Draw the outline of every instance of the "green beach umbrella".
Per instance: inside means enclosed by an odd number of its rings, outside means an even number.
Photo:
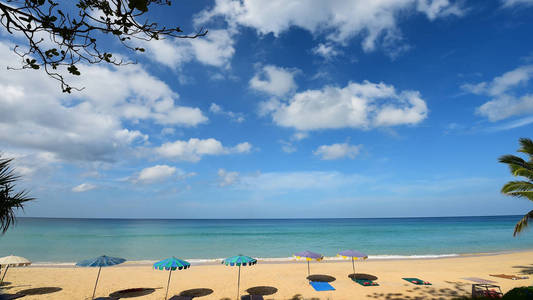
[[[161,270],[170,270],[168,279],[166,292],[165,299],[167,299],[168,295],[168,291],[171,278],[172,271],[177,270],[181,270],[186,269],[190,267],[190,263],[186,261],[179,259],[175,257],[171,257],[158,262],[154,263],[153,267],[156,269]]]
[[[125,262],[127,260],[123,258],[113,257],[111,257],[104,255],[98,257],[81,261],[77,263],[76,262],[76,266],[83,267],[98,267],[99,269],[96,280],[91,299],[94,299],[96,288],[98,283],[99,277],[101,270],[102,267],[105,267],[117,265]]]
[[[257,259],[252,258],[248,256],[239,255],[233,257],[227,258],[222,261],[222,264],[224,264],[227,266],[239,266],[238,277],[237,300],[238,298],[239,300],[240,279],[240,270],[241,266],[249,266],[254,265],[257,263]]]

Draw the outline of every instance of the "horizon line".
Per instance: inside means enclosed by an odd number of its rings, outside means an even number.
[[[450,216],[414,216],[392,217],[311,217],[301,218],[297,217],[277,218],[133,218],[111,217],[40,217],[33,217],[23,216],[17,217],[17,219],[70,219],[93,220],[318,220],[334,220],[365,219],[419,219],[426,218],[424,219],[439,218],[459,218],[482,217],[522,217],[522,215],[472,215]]]

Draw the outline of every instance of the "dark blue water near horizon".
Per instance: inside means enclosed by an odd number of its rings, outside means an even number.
[[[279,258],[290,257],[294,252],[305,250],[319,252],[327,256],[335,256],[338,251],[346,249],[355,249],[373,256],[407,256],[459,254],[533,249],[533,234],[527,231],[517,237],[512,236],[514,225],[522,216],[478,216],[472,217],[371,218],[365,219],[91,219],[19,218],[16,226],[0,237],[0,256],[13,254],[26,257],[36,262],[71,262],[103,254],[124,257],[130,260],[152,260],[173,255],[187,259],[208,259],[225,257],[241,253],[262,258]]]

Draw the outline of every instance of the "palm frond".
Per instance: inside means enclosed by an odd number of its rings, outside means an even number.
[[[11,163],[13,159],[4,159],[0,157],[0,186],[3,186],[14,182],[20,178],[14,174],[13,170],[10,166],[10,162]]]
[[[528,213],[515,225],[515,229],[513,235],[514,236],[515,236],[528,226],[528,222],[530,218],[533,218],[533,210]]]
[[[533,161],[533,140],[532,140],[528,138],[520,138],[519,140],[521,147],[518,151],[529,155],[530,161]]]
[[[502,187],[501,192],[506,194],[510,192],[525,191],[533,191],[533,183],[526,181],[511,181],[507,183]]]
[[[533,201],[533,191],[524,191],[520,192],[511,192],[507,193],[507,195],[516,197],[521,198],[525,198],[531,201]]]
[[[533,182],[533,170],[525,169],[527,168],[517,167],[512,167],[512,172],[513,176],[520,176],[525,177],[531,181]]]
[[[18,209],[24,209],[24,203],[35,199],[28,196],[28,193],[24,190],[17,192],[14,191],[14,182],[20,178],[15,175],[13,169],[9,166],[13,159],[2,159],[0,156],[0,231],[3,235],[7,231],[10,226],[15,223],[15,211]]]
[[[511,169],[511,173],[513,170],[513,166],[515,167],[519,167],[527,169],[533,171],[533,164],[527,162],[523,159],[517,156],[513,155],[504,155],[499,158],[499,162],[504,163],[509,165]]]

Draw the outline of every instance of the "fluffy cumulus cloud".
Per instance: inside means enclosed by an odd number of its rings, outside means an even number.
[[[134,182],[146,183],[150,183],[159,182],[167,179],[176,173],[177,168],[166,165],[157,165],[155,166],[146,168],[141,171],[135,179],[134,177]]]
[[[81,66],[82,77],[78,78],[69,78],[74,86],[85,87],[83,91],[70,95],[61,93],[58,83],[38,71],[8,71],[5,67],[18,63],[18,57],[13,54],[8,44],[0,41],[0,83],[0,88],[3,92],[0,96],[0,139],[10,148],[29,149],[39,152],[53,153],[58,159],[65,160],[92,161],[113,161],[118,153],[128,149],[137,144],[144,144],[149,136],[124,124],[146,121],[169,126],[196,126],[207,121],[207,117],[197,108],[177,105],[179,95],[173,91],[163,82],[147,73],[141,65],[132,65],[115,68],[109,68],[102,66]]]
[[[72,188],[72,191],[75,192],[79,193],[80,192],[84,192],[92,190],[96,188],[96,186],[92,184],[88,183],[83,183],[79,185]]]
[[[477,113],[487,117],[492,121],[499,121],[514,116],[524,115],[533,113],[533,94],[529,93],[527,88],[531,86],[531,80],[533,77],[533,65],[525,65],[505,73],[487,82],[482,82],[475,84],[465,84],[461,87],[466,91],[474,94],[486,96],[492,98],[478,108]]]
[[[512,7],[526,5],[533,5],[533,0],[501,0],[503,7]]]
[[[341,51],[337,50],[333,44],[331,43],[320,43],[319,45],[314,48],[312,50],[314,54],[321,56],[327,60],[329,60],[341,54]]]
[[[295,73],[297,73],[297,70],[293,70],[286,68],[279,67],[271,65],[267,65],[260,68],[260,69],[249,82],[251,88],[268,94],[280,97],[296,89],[297,85],[294,80]]]
[[[219,180],[219,184],[217,184],[221,187],[232,185],[236,183],[238,181],[239,177],[239,173],[237,172],[231,172],[227,171],[224,169],[219,169],[218,172]]]
[[[417,91],[404,91],[398,92],[393,86],[382,83],[373,83],[365,81],[361,83],[349,82],[346,87],[327,86],[318,90],[308,90],[297,93],[288,101],[270,100],[262,104],[262,113],[271,115],[274,122],[280,126],[293,128],[302,131],[325,129],[352,128],[366,129],[402,125],[416,125],[426,118],[428,111],[426,103]]]
[[[338,0],[298,1],[274,0],[269,1],[255,0],[245,1],[237,0],[216,0],[213,7],[200,13],[196,18],[196,23],[201,24],[221,15],[231,27],[244,26],[255,29],[259,34],[267,34],[271,33],[277,36],[294,26],[302,28],[316,35],[325,35],[328,40],[342,44],[355,37],[362,37],[362,46],[365,51],[373,51],[380,41],[401,40],[401,33],[397,26],[398,19],[410,12],[416,12],[421,13],[431,20],[453,15],[460,16],[464,13],[459,5],[449,0],[356,0],[352,1]]]
[[[144,47],[153,54],[148,57],[164,65],[174,68],[178,68],[186,62],[196,61],[202,64],[215,67],[226,68],[230,67],[231,60],[235,52],[233,34],[235,33],[231,30],[217,29],[209,31],[206,36],[195,39],[182,39],[164,40],[145,42]]]
[[[347,158],[354,159],[359,153],[361,145],[351,145],[347,143],[336,143],[338,144],[326,145],[321,145],[314,151],[314,155],[320,156],[322,160],[334,160],[338,159]]]
[[[213,155],[236,154],[249,153],[253,146],[247,142],[240,143],[233,147],[224,147],[221,142],[212,138],[204,139],[192,138],[188,140],[180,140],[166,143],[155,149],[156,153],[163,157],[173,159],[194,162],[198,162],[204,155]]]

